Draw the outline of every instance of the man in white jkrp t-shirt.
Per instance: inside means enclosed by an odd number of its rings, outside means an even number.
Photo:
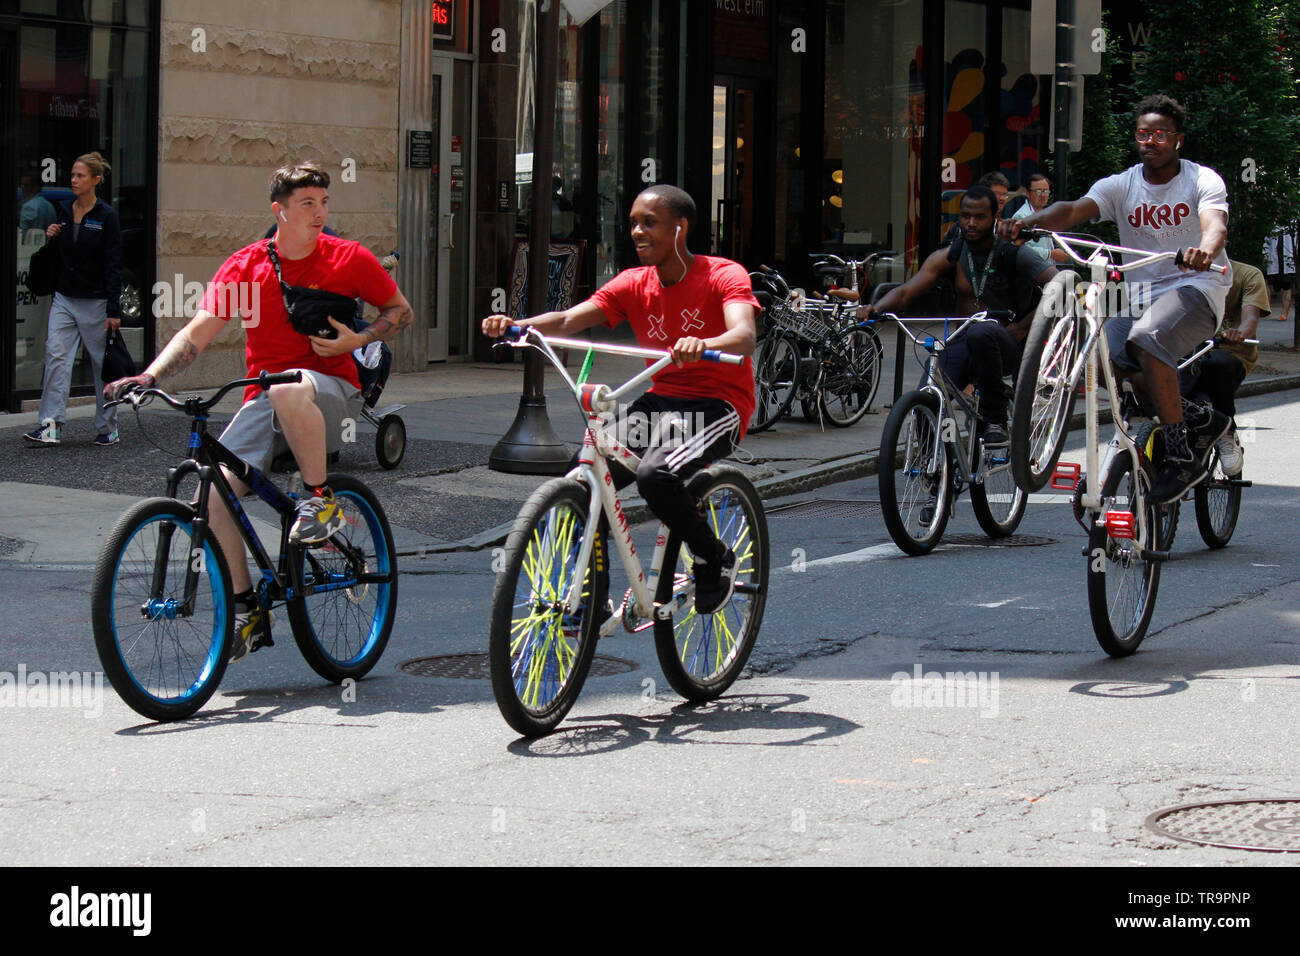
[[[1179,103],[1166,95],[1153,95],[1137,104],[1135,137],[1142,163],[1098,181],[1081,200],[1057,202],[1040,212],[1001,224],[999,232],[1014,239],[1022,229],[1043,228],[1062,232],[1085,220],[1114,220],[1124,246],[1151,251],[1184,251],[1182,267],[1169,260],[1125,273],[1130,302],[1128,313],[1110,318],[1105,326],[1112,359],[1120,374],[1133,374],[1154,404],[1166,435],[1166,455],[1150,494],[1159,503],[1171,503],[1206,477],[1210,449],[1230,428],[1227,417],[1207,407],[1181,398],[1176,368],[1180,359],[1217,331],[1232,276],[1209,272],[1211,264],[1229,265],[1225,251],[1228,207],[1224,182],[1214,170],[1180,158],[1185,112]]]

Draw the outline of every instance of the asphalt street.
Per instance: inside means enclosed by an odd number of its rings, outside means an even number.
[[[773,569],[767,611],[749,671],[724,698],[707,706],[688,707],[665,685],[648,634],[611,636],[598,649],[620,673],[593,678],[557,734],[521,741],[500,718],[486,679],[412,677],[399,666],[420,657],[484,653],[495,556],[491,549],[405,560],[394,638],[374,674],[350,689],[324,684],[306,667],[281,619],[276,644],[229,668],[219,692],[193,720],[167,726],[142,721],[107,687],[92,706],[6,708],[8,770],[0,787],[0,843],[18,864],[691,863],[1286,865],[1286,856],[1204,847],[1153,835],[1141,824],[1153,810],[1203,799],[1298,796],[1293,688],[1300,673],[1300,563],[1293,529],[1300,505],[1300,398],[1284,393],[1242,401],[1250,487],[1231,546],[1215,553],[1203,547],[1188,506],[1161,581],[1150,636],[1131,659],[1107,659],[1092,636],[1084,587],[1083,536],[1063,502],[1035,499],[1011,546],[989,546],[964,499],[938,551],[906,559],[890,543],[879,515],[876,478],[865,478],[769,503]],[[0,645],[0,672],[101,671],[88,627],[88,567],[54,570],[0,561],[0,586],[9,598]],[[931,675],[957,675],[958,695],[931,696]],[[815,513],[780,507],[817,500]]]

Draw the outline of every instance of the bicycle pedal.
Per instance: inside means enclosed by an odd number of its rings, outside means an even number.
[[[1067,462],[1058,462],[1056,467],[1051,477],[1049,486],[1054,490],[1073,492],[1080,481],[1081,473],[1081,467],[1079,463]]]
[[[1104,524],[1108,536],[1113,539],[1132,540],[1136,538],[1135,516],[1129,512],[1121,511],[1117,512],[1109,512],[1105,515]]]

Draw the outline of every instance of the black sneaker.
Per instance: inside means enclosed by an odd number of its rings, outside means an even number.
[[[727,604],[734,591],[736,571],[736,558],[734,553],[727,548],[720,561],[706,562],[698,558],[694,559],[695,595],[695,612],[700,615],[713,614]]]
[[[1209,474],[1204,459],[1180,459],[1166,456],[1149,493],[1153,501],[1163,506],[1179,500],[1188,490],[1201,482]]]
[[[235,616],[235,633],[228,660],[233,663],[241,660],[250,653],[264,646],[273,646],[270,629],[273,617],[270,611],[259,606],[249,609],[243,609]]]
[[[1001,447],[1009,445],[1009,436],[1005,425],[997,422],[986,422],[983,431],[983,443],[985,447]]]
[[[1188,444],[1195,458],[1199,461],[1208,461],[1215,444],[1227,435],[1233,423],[1229,417],[1215,410],[1210,410],[1209,417],[1199,425],[1188,424]]]

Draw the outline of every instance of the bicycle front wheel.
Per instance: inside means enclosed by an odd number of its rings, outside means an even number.
[[[821,408],[827,420],[839,427],[847,427],[859,421],[868,410],[879,386],[883,349],[873,328],[853,327],[840,334],[826,354],[827,367],[823,376],[821,396]]]
[[[1224,473],[1217,451],[1213,455],[1209,477],[1194,489],[1195,510],[1198,528],[1205,544],[1212,549],[1220,549],[1228,544],[1234,532],[1239,515],[1242,488]]]
[[[1069,374],[1081,346],[1076,293],[1077,276],[1069,272],[1059,273],[1046,287],[1026,340],[1016,384],[1010,430],[1011,466],[1017,483],[1029,493],[1041,489],[1053,472],[1063,447],[1075,399],[1074,390],[1070,388]]]
[[[949,519],[953,489],[948,449],[942,440],[938,397],[922,391],[913,391],[902,396],[895,404],[883,429],[878,465],[878,478],[883,517],[891,538],[907,554],[917,556],[929,553],[939,542]]]
[[[754,433],[768,428],[788,412],[799,384],[800,366],[799,353],[795,343],[787,336],[779,333],[770,333],[763,341],[754,360],[756,406],[748,431]]]
[[[1087,559],[1087,579],[1089,606],[1095,634],[1102,649],[1113,658],[1133,654],[1144,637],[1153,612],[1160,575],[1160,562],[1141,556],[1144,550],[1154,548],[1152,537],[1162,535],[1160,509],[1149,498],[1151,475],[1145,464],[1135,475],[1131,456],[1122,452],[1113,459],[1102,487],[1103,513],[1127,512],[1133,516],[1133,534],[1137,535],[1139,510],[1144,510],[1147,532],[1146,540],[1111,537],[1104,521],[1094,522],[1090,532]]]
[[[736,555],[736,590],[731,600],[714,614],[700,615],[694,609],[694,560],[687,545],[673,533],[669,538],[655,595],[656,605],[671,608],[671,619],[654,619],[655,644],[660,664],[671,686],[682,696],[694,702],[712,700],[727,690],[740,674],[751,653],[763,617],[769,574],[769,537],[761,501],[752,484],[735,467],[716,464],[694,476],[689,485],[690,494],[696,498],[715,535]]]
[[[291,567],[300,573],[303,592],[287,600],[287,609],[295,640],[308,665],[324,679],[338,683],[348,678],[360,679],[376,665],[390,637],[396,610],[398,575],[395,546],[385,512],[375,495],[360,481],[345,475],[330,475],[328,481],[345,517],[345,526],[324,544],[310,547],[290,544],[287,557]]]
[[[200,550],[194,543],[194,509],[172,498],[154,498],[136,504],[119,519],[102,548],[92,581],[92,621],[96,650],[110,683],[131,709],[155,721],[168,721],[186,718],[199,709],[215,692],[226,666],[233,625],[230,576],[224,556],[209,533]]]
[[[1016,482],[1011,472],[1008,451],[1005,447],[985,448],[981,441],[977,446],[975,466],[982,472],[983,482],[971,483],[970,490],[972,509],[980,526],[989,537],[998,538],[1009,536],[1016,530],[1026,510],[1028,495]]]
[[[528,737],[547,734],[561,721],[575,701],[591,665],[609,578],[603,536],[598,534],[589,567],[578,568],[579,550],[591,519],[587,486],[570,478],[556,478],[542,486],[524,503],[505,545],[504,570],[498,574],[494,590],[489,642],[490,667],[495,698],[503,717],[514,730]],[[578,604],[571,612],[565,604],[575,581],[581,581]]]

